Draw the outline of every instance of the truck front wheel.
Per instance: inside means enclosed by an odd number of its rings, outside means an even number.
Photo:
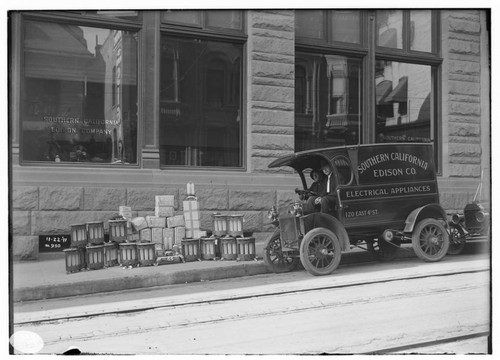
[[[307,233],[302,240],[300,247],[300,259],[303,266],[310,274],[318,276],[331,274],[339,265],[341,257],[341,246],[338,237],[330,230],[323,228],[315,228]]]

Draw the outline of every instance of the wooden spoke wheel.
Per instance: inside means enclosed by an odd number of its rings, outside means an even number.
[[[427,218],[420,221],[416,226],[412,234],[412,246],[417,256],[421,259],[427,262],[431,262],[440,261],[447,253],[449,246],[449,236],[447,231],[443,224],[437,220],[432,218]]]
[[[296,268],[299,262],[299,258],[296,256],[291,256],[288,254],[283,252],[281,246],[281,241],[279,232],[276,232],[267,242],[264,247],[264,257],[263,255],[264,262],[268,269],[273,272],[278,273],[290,272]]]
[[[300,247],[300,259],[303,266],[310,274],[318,276],[331,274],[339,265],[341,257],[341,246],[338,237],[330,230],[323,228],[315,228],[307,233],[302,240]]]

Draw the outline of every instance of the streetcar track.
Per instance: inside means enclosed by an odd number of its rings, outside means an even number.
[[[139,326],[135,327],[125,326],[120,329],[114,329],[108,332],[101,330],[94,330],[80,334],[76,336],[59,337],[46,340],[45,344],[50,345],[63,341],[90,340],[96,337],[102,338],[144,333],[161,330],[196,326],[201,325],[237,321],[244,319],[259,318],[283,315],[288,315],[301,312],[314,311],[321,311],[327,309],[384,302],[391,299],[414,298],[428,295],[436,293],[451,292],[468,291],[489,285],[485,283],[477,283],[473,285],[467,285],[442,289],[423,289],[419,291],[408,292],[403,289],[399,291],[389,294],[382,294],[376,297],[370,297],[362,296],[358,298],[345,301],[333,299],[327,302],[323,301],[315,301],[311,304],[289,307],[287,303],[278,303],[277,307],[267,310],[263,310],[259,308],[241,313],[233,313],[215,317],[209,315],[204,318],[184,319],[154,323],[149,326]],[[97,320],[101,315],[89,316],[68,319],[35,322],[30,324],[36,327],[46,325],[59,325],[63,323],[77,322],[90,318]],[[215,301],[208,301],[196,304],[186,304],[170,308],[190,307],[202,304],[206,305],[216,303],[223,306],[225,302],[233,301],[233,298],[223,301],[219,300]],[[283,296],[286,294],[281,293],[277,293],[273,296]],[[119,314],[113,313],[114,316],[123,316],[123,313]],[[170,311],[164,309],[168,307],[160,307],[161,310]],[[305,291],[300,291],[295,294],[305,293]],[[266,294],[260,298],[261,299],[270,295]],[[335,288],[330,286],[328,290]],[[317,291],[324,291],[324,289]]]
[[[408,344],[395,347],[386,348],[362,353],[361,355],[379,355],[393,353],[403,352],[413,354],[415,353],[410,352],[406,352],[409,350],[432,346],[440,345],[454,342],[468,340],[482,337],[491,335],[489,331],[482,331],[484,332],[479,332],[439,339],[430,341]]]
[[[115,315],[124,315],[162,309],[190,306],[208,304],[213,304],[230,301],[239,301],[254,298],[260,298],[312,292],[353,287],[400,281],[439,277],[444,277],[462,274],[472,274],[490,271],[485,269],[472,270],[458,271],[442,274],[431,274],[408,276],[401,278],[396,278],[361,282],[353,284],[341,284],[302,289],[293,289],[289,290],[272,292],[261,294],[250,294],[238,296],[231,296],[214,299],[183,302],[160,305],[156,304],[151,306],[143,306],[126,309],[115,309],[107,311],[97,312],[55,317],[47,319],[32,320],[20,321],[14,322],[14,326],[31,325],[37,326],[43,324],[48,324],[61,321],[76,321],[79,319],[97,318],[102,316]],[[407,292],[404,296],[408,296]],[[457,290],[455,288],[450,290]]]

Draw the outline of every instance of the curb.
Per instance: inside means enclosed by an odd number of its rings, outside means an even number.
[[[258,263],[242,264],[238,265],[199,270],[183,270],[169,273],[144,276],[129,276],[118,278],[86,281],[70,284],[59,284],[20,288],[13,291],[13,301],[17,302],[39,300],[83,295],[150,287],[189,283],[247,276],[262,274],[269,272],[263,263]]]
[[[108,279],[100,279],[84,281],[75,283],[58,284],[19,288],[13,290],[13,302],[31,301],[102,293],[160,286],[192,283],[196,282],[218,280],[271,273],[262,261],[257,262],[252,262],[229,266],[201,269],[182,270],[173,272],[142,276],[135,275]],[[350,265],[370,262],[374,262],[372,254],[365,251],[347,253],[342,256],[340,265]],[[397,257],[393,260],[416,257],[412,250],[401,248]],[[304,271],[300,265],[298,271]]]

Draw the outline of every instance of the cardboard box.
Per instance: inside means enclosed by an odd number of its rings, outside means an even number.
[[[157,227],[155,228],[151,228],[151,241],[155,243],[163,244],[163,232],[164,228],[161,228]]]
[[[163,244],[165,249],[168,250],[172,250],[173,246],[175,242],[175,228],[164,228],[163,231]]]
[[[168,217],[167,220],[167,227],[172,228],[176,227],[180,227],[180,226],[184,227],[185,225],[184,215],[174,215],[176,216]]]
[[[184,200],[183,203],[184,217],[185,221],[186,233],[186,238],[198,238],[199,233],[200,229],[200,222],[198,200]]]
[[[185,228],[186,227],[180,226],[175,228],[174,227],[175,239],[174,245],[180,245],[182,240],[183,239],[184,239],[186,235]]]
[[[137,232],[148,227],[146,219],[143,217],[136,217],[131,220],[132,226],[134,230],[135,231]]]
[[[132,219],[132,211],[131,207],[125,206],[119,206],[119,214],[125,218],[128,219]]]
[[[140,230],[140,241],[152,242],[152,232],[150,228],[148,228]]]
[[[170,217],[175,215],[175,212],[174,207],[170,206],[155,206],[155,216],[162,217]]]
[[[166,217],[152,216],[148,216],[150,215],[146,216],[146,220],[149,228],[162,228],[166,227]]]
[[[174,207],[175,205],[175,199],[174,195],[156,195],[155,198],[155,207],[159,206],[162,207]]]

